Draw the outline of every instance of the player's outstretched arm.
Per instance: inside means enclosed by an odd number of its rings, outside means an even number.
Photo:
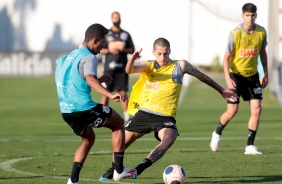
[[[142,62],[138,64],[136,64],[134,65],[135,60],[137,60],[141,58],[142,56],[140,55],[142,51],[142,47],[140,50],[135,51],[129,59],[126,66],[125,70],[127,74],[135,73],[139,73],[143,72],[146,68],[147,66],[146,62]]]
[[[181,60],[180,62],[180,66],[182,70],[183,76],[185,72],[186,73],[193,76],[197,78],[201,81],[205,83],[213,88],[219,92],[225,99],[235,101],[237,100],[237,94],[233,91],[228,89],[224,89],[223,87],[218,84],[208,76],[200,71],[189,63],[189,62],[185,60]]]
[[[126,100],[124,99],[126,98],[122,95],[118,94],[113,94],[107,90],[107,89],[103,87],[98,79],[96,79],[94,75],[90,74],[89,74],[85,76],[86,80],[86,81],[89,86],[94,90],[99,93],[106,96],[111,99],[117,102],[122,101]]]

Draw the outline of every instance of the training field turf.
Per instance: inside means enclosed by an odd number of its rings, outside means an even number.
[[[162,173],[166,166],[173,164],[181,164],[187,172],[187,183],[206,184],[227,183],[225,184],[250,183],[254,184],[261,183],[282,183],[282,109],[274,98],[270,95],[268,89],[264,90],[264,99],[262,103],[263,108],[260,125],[255,144],[265,154],[253,156],[243,154],[247,137],[247,124],[249,113],[248,103],[242,102],[237,115],[224,130],[220,145],[219,152],[210,152],[209,145],[211,134],[217,124],[221,113],[225,110],[226,102],[216,91],[195,79],[185,91],[178,110],[177,123],[180,135],[177,140],[164,157],[147,170],[135,180],[131,179],[124,180],[120,183],[132,183],[159,184],[163,183]],[[49,183],[56,184],[66,183],[71,171],[73,155],[80,142],[80,138],[74,135],[69,127],[63,121],[60,115],[53,77],[42,77],[34,78],[24,77],[20,78],[14,77],[0,77],[0,183],[11,184],[45,184]],[[96,135],[96,141],[83,167],[80,177],[84,184],[97,183],[115,183],[113,182],[99,182],[98,178],[111,166],[111,153],[110,130],[105,128],[95,129]],[[134,167],[142,161],[157,143],[152,133],[138,140],[126,151],[124,163],[129,168]],[[224,85],[223,75],[212,75],[213,79]],[[111,101],[110,105],[121,114],[119,103]],[[100,96],[93,93],[93,98],[99,101]]]

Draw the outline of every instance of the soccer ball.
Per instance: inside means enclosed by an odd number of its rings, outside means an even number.
[[[170,166],[166,167],[163,173],[163,180],[165,184],[184,184],[186,180],[186,173],[184,169],[184,168],[179,165],[174,164],[172,165],[168,165]]]

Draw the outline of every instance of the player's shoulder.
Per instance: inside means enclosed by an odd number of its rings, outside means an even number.
[[[188,64],[189,62],[188,61],[184,59],[179,59],[181,60],[174,60],[176,63],[181,64]]]
[[[238,33],[242,31],[240,23],[239,25],[235,26],[231,31],[234,33]]]
[[[183,59],[179,59],[181,60],[176,60],[178,67],[179,65],[182,70],[188,67],[188,68],[192,67],[191,62],[190,64],[187,60]]]
[[[85,55],[85,56],[81,58],[80,62],[83,63],[89,62],[93,62],[97,59],[95,55],[91,54],[89,54]]]
[[[125,30],[121,28],[120,31],[121,33],[125,33],[129,34],[129,31]]]
[[[266,31],[266,29],[262,26],[258,24],[256,24],[258,30],[261,31]]]

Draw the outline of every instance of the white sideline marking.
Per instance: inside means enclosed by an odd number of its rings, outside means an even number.
[[[13,169],[13,164],[17,163],[18,162],[32,159],[41,158],[43,157],[27,157],[25,158],[19,158],[13,159],[3,162],[0,163],[0,169],[1,169],[7,172],[21,174],[21,175],[36,176],[47,178],[59,179],[63,179],[67,181],[68,179],[67,177],[57,176],[53,176],[41,174],[36,174],[28,172],[21,171],[14,168]],[[102,181],[90,179],[80,179],[83,181],[90,181],[102,183],[116,183],[118,182],[110,181]],[[119,184],[132,184],[134,183],[123,182],[119,182]]]

